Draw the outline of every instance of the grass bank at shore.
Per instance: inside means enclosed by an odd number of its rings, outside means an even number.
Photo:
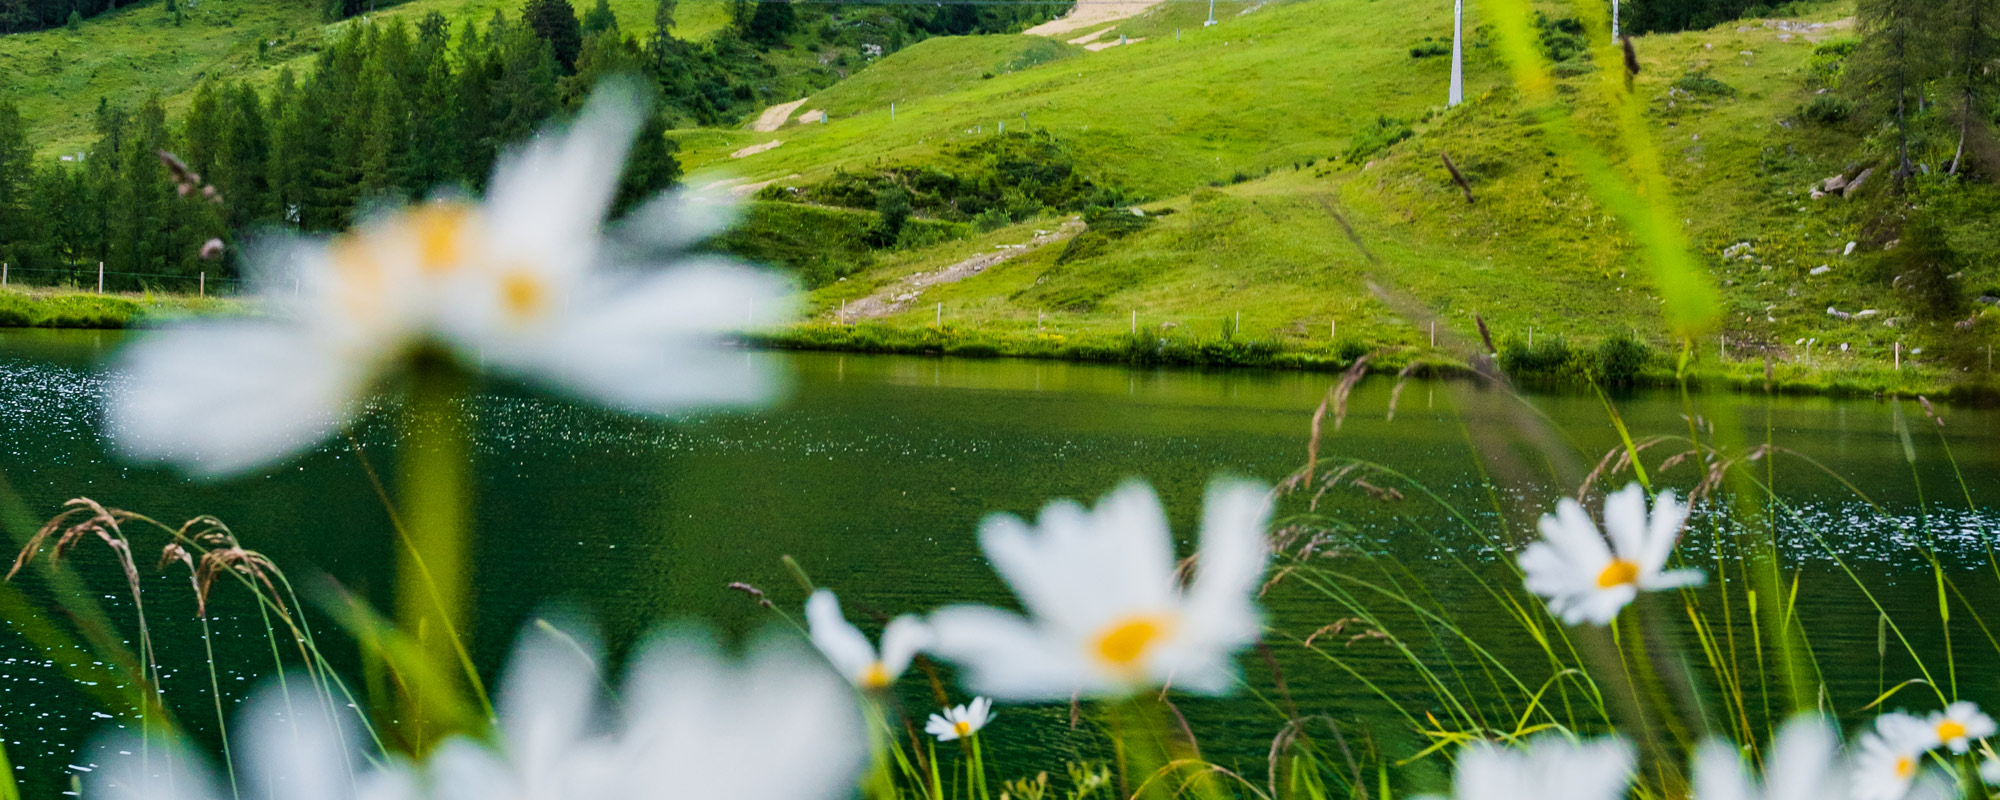
[[[1368,373],[1418,377],[1467,377],[1475,374],[1468,355],[1485,352],[1483,343],[1440,339],[1439,346],[1352,336],[1314,341],[1294,337],[1236,335],[1226,328],[1212,335],[1180,328],[1135,333],[1057,320],[1020,327],[990,326],[803,323],[757,334],[751,339],[760,346],[778,349],[987,358],[1022,358],[1152,366],[1212,367],[1341,372],[1366,356]],[[1986,402],[2000,399],[2000,383],[1980,367],[1957,367],[1912,356],[1899,367],[1836,351],[1805,362],[1789,356],[1732,353],[1726,360],[1711,350],[1689,353],[1686,372],[1691,386],[1746,391],[1770,391],[1795,394],[1927,396]],[[1674,386],[1680,383],[1681,353],[1666,344],[1624,339],[1584,343],[1545,336],[1531,344],[1517,337],[1497,338],[1498,362],[1514,381],[1535,387]],[[0,328],[126,329],[144,327],[183,318],[254,313],[254,299],[148,293],[99,294],[62,289],[0,288]]]
[[[148,293],[120,293],[102,294],[64,289],[15,287],[0,290],[0,328],[124,329],[189,316],[228,315],[246,313],[250,305],[244,301],[230,298]]]
[[[803,324],[759,334],[753,339],[762,346],[785,349],[988,358],[1025,358],[1156,366],[1227,367],[1342,372],[1365,355],[1367,373],[1417,377],[1469,377],[1476,374],[1467,354],[1484,352],[1482,343],[1467,351],[1401,343],[1379,343],[1352,337],[1310,344],[1271,337],[1204,336],[1173,331],[1158,334],[1080,330],[995,330],[942,326],[910,327],[867,323],[847,325]],[[1844,396],[1929,396],[1971,402],[2000,400],[2000,388],[1988,374],[1932,364],[1879,365],[1860,360],[1830,357],[1812,363],[1762,356],[1721,359],[1718,352],[1686,353],[1686,383],[1695,388]],[[1683,354],[1626,338],[1585,345],[1545,338],[1531,346],[1513,339],[1496,342],[1497,360],[1512,380],[1531,387],[1583,387],[1594,385],[1668,387],[1681,385]]]

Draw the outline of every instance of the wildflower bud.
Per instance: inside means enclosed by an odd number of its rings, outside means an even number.
[[[176,189],[179,196],[186,197],[192,192],[193,187],[190,184],[182,183],[177,185]]]

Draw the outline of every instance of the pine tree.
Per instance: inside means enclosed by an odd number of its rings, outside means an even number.
[[[193,171],[207,176],[213,171],[220,149],[220,142],[223,135],[224,113],[217,86],[213,81],[202,81],[191,101],[183,123],[183,139],[187,145],[177,154]]]
[[[261,101],[255,91],[246,85],[239,84],[229,91],[223,133],[213,179],[223,195],[229,221],[239,226],[278,220],[271,190],[271,133]]]
[[[511,28],[498,48],[500,59],[500,72],[492,88],[493,112],[492,140],[496,147],[525,139],[558,108],[557,66],[548,43],[524,26]]]
[[[1861,88],[1863,103],[1880,108],[1894,123],[1897,133],[1896,167],[1893,173],[1898,188],[1916,170],[1911,157],[1911,118],[1921,109],[1923,85],[1936,76],[1936,44],[1929,18],[1931,0],[1861,0],[1857,7],[1857,19],[1864,40],[1846,69],[1852,85]]]
[[[654,37],[666,37],[671,35],[677,6],[676,0],[656,0],[653,19]]]
[[[666,136],[668,128],[664,116],[657,112],[648,116],[638,135],[625,167],[612,211],[613,217],[622,215],[625,211],[651,197],[678,184],[682,174],[681,166],[676,157],[677,144]]]
[[[1947,82],[1957,98],[1955,113],[1959,124],[1958,140],[1948,174],[1957,175],[1964,160],[1968,139],[1976,135],[1990,140],[1992,119],[1985,112],[1999,77],[1990,66],[2000,55],[2000,0],[1946,0],[1947,8],[1943,16],[1952,26],[1945,35],[1949,45]],[[2000,166],[1989,164],[1989,169]]]
[[[11,102],[0,100],[0,259],[20,263],[22,254],[33,248],[37,235],[28,218],[27,196],[32,176],[32,149],[28,143],[26,124],[18,110]]]
[[[36,171],[30,195],[30,217],[40,232],[41,244],[33,265],[43,269],[74,271],[89,253],[89,225],[91,201],[82,170],[59,162],[51,162]]]
[[[169,247],[175,239],[168,203],[174,193],[165,168],[156,152],[167,148],[169,141],[165,112],[158,95],[153,95],[134,117],[130,139],[119,159],[118,176],[109,206],[111,224],[108,249],[111,271],[162,274],[169,268]]]
[[[609,5],[608,0],[596,0],[595,4],[584,16],[582,22],[582,32],[586,38],[594,34],[610,33],[616,35],[618,31],[618,23],[615,15]]]
[[[539,37],[548,44],[551,54],[564,73],[572,72],[582,44],[582,29],[574,10],[568,0],[527,0],[522,10],[522,21]]]

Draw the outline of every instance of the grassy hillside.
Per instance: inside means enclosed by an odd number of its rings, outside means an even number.
[[[1102,177],[1136,190],[1158,222],[1085,254],[1048,246],[951,284],[928,287],[872,337],[930,328],[941,310],[946,328],[920,349],[946,349],[952,337],[1027,353],[1052,336],[1126,340],[1135,326],[1153,349],[1227,337],[1270,342],[1283,350],[1328,354],[1364,346],[1405,346],[1413,359],[1428,351],[1433,317],[1442,340],[1477,341],[1476,314],[1501,341],[1561,338],[1586,347],[1621,332],[1669,349],[1655,297],[1631,239],[1526,120],[1497,63],[1473,35],[1466,105],[1444,109],[1447,58],[1413,58],[1409,51],[1427,36],[1449,41],[1449,5],[1347,0],[1295,0],[1268,4],[1218,3],[1219,25],[1204,29],[1205,5],[1167,4],[1100,37],[1145,40],[1009,71],[993,67],[1024,48],[1015,36],[942,40],[896,55],[804,104],[834,112],[828,124],[792,126],[773,133],[701,131],[682,140],[691,164],[781,186],[811,185],[840,170],[937,163],[949,147],[1025,123],[1074,144]],[[1860,131],[1805,121],[1798,109],[1814,97],[1803,68],[1816,43],[1851,36],[1851,3],[1829,3],[1807,18],[1783,23],[1749,20],[1706,31],[1646,36],[1635,41],[1642,69],[1633,86],[1677,190],[1690,239],[1724,291],[1726,319],[1691,355],[1745,381],[1761,380],[1766,353],[1778,374],[1812,372],[1820,381],[1873,390],[1984,377],[1992,321],[1965,330],[1920,316],[1873,271],[1885,242],[1864,235],[1861,198],[1808,200],[1811,185],[1861,160]],[[823,314],[975,252],[1026,240],[1044,219],[961,242],[901,252],[814,294]],[[1594,100],[1600,73],[1570,71],[1558,87],[1586,135],[1606,135],[1611,115]],[[1958,277],[1968,300],[2000,284],[1990,257]],[[1414,136],[1380,151],[1345,159],[1355,145],[1408,125]],[[1444,168],[1439,152],[1448,152],[1469,178],[1478,201],[1469,205]],[[1965,247],[1985,255],[1996,243],[1967,229]],[[771,140],[782,145],[741,159],[730,153]],[[850,336],[821,330],[800,341]],[[1900,342],[1905,370],[1891,370]]]
[[[200,0],[183,4],[186,20],[177,26],[164,11],[165,0],[145,0],[84,21],[74,33],[62,28],[0,36],[0,90],[17,101],[31,125],[36,147],[44,155],[78,151],[92,141],[92,113],[101,97],[130,107],[156,90],[165,97],[170,116],[179,117],[200,81],[209,77],[246,80],[263,87],[285,66],[304,72],[315,54],[354,21],[322,24],[318,4],[296,0]],[[521,4],[515,0],[407,0],[367,16],[377,19],[403,19],[412,24],[433,10],[443,12],[455,26],[466,20],[482,22],[499,9],[516,16]],[[727,0],[682,0],[677,8],[676,33],[683,38],[706,38],[727,20]],[[611,0],[622,30],[641,33],[652,28],[653,3],[648,0]]]

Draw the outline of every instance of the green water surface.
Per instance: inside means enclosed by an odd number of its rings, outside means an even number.
[[[1311,416],[1334,376],[1242,371],[1173,371],[1056,363],[772,353],[794,377],[791,394],[771,410],[650,419],[597,410],[516,387],[495,386],[475,401],[478,495],[473,656],[490,678],[503,663],[513,635],[532,615],[564,607],[595,619],[615,654],[660,623],[694,621],[731,640],[773,619],[726,583],[748,581],[793,612],[804,598],[779,561],[788,554],[858,611],[918,612],[956,601],[1008,602],[974,542],[979,519],[996,511],[1028,515],[1053,498],[1094,499],[1131,477],[1158,487],[1187,552],[1205,484],[1219,474],[1280,482],[1305,463]],[[1801,580],[1800,600],[1833,707],[1854,722],[1883,686],[1918,676],[1907,655],[1878,652],[1877,613],[1834,559],[1854,570],[1930,662],[1944,650],[1927,551],[1933,546],[1972,607],[1990,609],[1997,590],[1988,556],[2000,413],[1948,408],[1944,440],[1912,402],[1656,392],[1612,398],[1636,438],[1720,429],[1750,448],[1768,441],[1790,451],[1767,460],[1787,521],[1777,533]],[[1532,644],[1509,634],[1461,563],[1502,582],[1510,548],[1619,441],[1594,394],[1536,396],[1530,404],[1467,384],[1414,382],[1402,388],[1394,420],[1387,419],[1393,379],[1363,381],[1338,432],[1328,420],[1322,456],[1368,459],[1399,471],[1445,503],[1378,473],[1370,482],[1401,487],[1404,500],[1383,500],[1351,487],[1328,492],[1318,510],[1342,527],[1334,564],[1395,563],[1405,584],[1463,613],[1486,647],[1533,666]],[[388,520],[353,446],[344,439],[250,477],[195,482],[162,467],[128,465],[107,452],[98,404],[119,382],[100,367],[118,333],[0,331],[0,471],[33,518],[46,518],[77,495],[170,521],[213,513],[306,586],[335,582],[388,606],[394,551]],[[1284,582],[1269,593],[1272,652],[1299,711],[1341,719],[1394,755],[1424,744],[1394,706],[1444,709],[1401,659],[1380,643],[1335,644],[1316,656],[1294,643],[1343,615],[1318,594]],[[91,763],[78,749],[113,720],[67,683],[54,662],[11,632],[0,632],[0,730],[26,789],[45,796]],[[198,735],[212,735],[208,670],[185,571],[149,574],[144,588],[168,698]],[[1260,777],[1271,739],[1283,723],[1273,673],[1258,655],[1245,655],[1246,689],[1233,698],[1182,703],[1208,757]],[[1060,769],[1065,758],[1099,756],[1088,728],[1071,731],[1068,708],[1003,708],[988,747],[1004,778]],[[210,607],[224,697],[234,703],[273,667],[261,624],[239,590],[223,587]],[[1958,616],[1959,693],[1974,699],[2000,699],[1994,647],[1966,615]],[[132,606],[109,554],[85,546],[72,561],[120,621],[132,622]],[[356,424],[366,457],[394,486],[394,439],[386,412]],[[354,648],[314,609],[330,655],[356,682]],[[1698,523],[1687,544],[1697,565],[1715,571],[1713,523]],[[1686,460],[1656,478],[1683,491],[1700,480],[1701,467]],[[1414,616],[1387,612],[1392,634],[1423,638]],[[929,690],[913,678],[904,695],[914,712],[928,713]],[[1649,450],[1649,469],[1680,447],[1668,442]],[[1476,675],[1466,679],[1468,697],[1494,694]],[[36,566],[21,583],[46,601]],[[1866,491],[1865,501],[1808,459]]]

